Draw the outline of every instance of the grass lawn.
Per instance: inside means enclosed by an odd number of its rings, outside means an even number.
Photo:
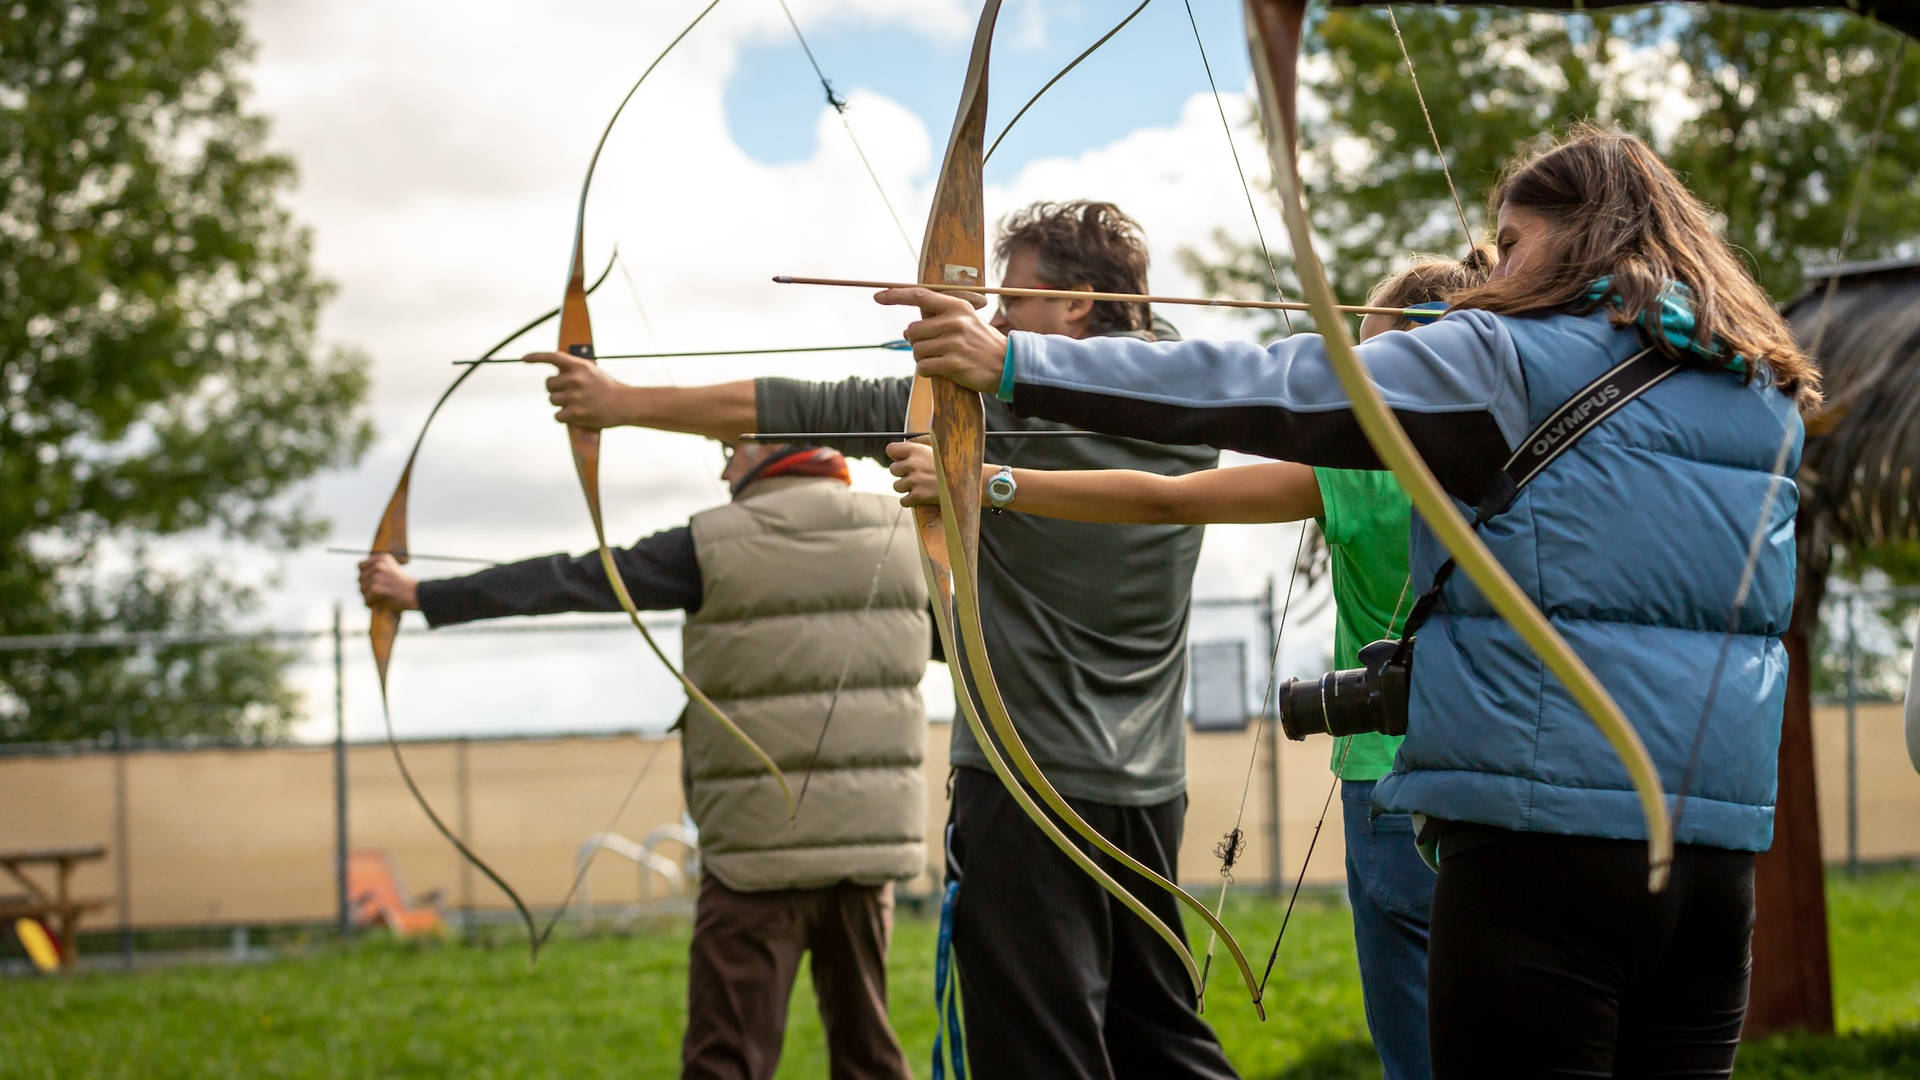
[[[639,934],[552,942],[536,966],[504,935],[496,948],[369,941],[256,965],[9,981],[0,987],[0,1077],[663,1077],[675,1075],[683,1006],[684,924]],[[1920,1077],[1920,872],[1888,872],[1831,879],[1829,895],[1835,987],[1841,1035],[1833,1038],[1778,1038],[1743,1049],[1739,1076],[1773,1078]],[[1269,1020],[1260,1024],[1216,957],[1210,1016],[1235,1064],[1248,1078],[1356,1078],[1380,1075],[1366,1035],[1347,913],[1330,899],[1301,901],[1268,993]],[[918,1073],[924,1076],[935,1023],[931,1001],[934,925],[906,916],[898,927],[891,963],[894,1021]],[[799,980],[780,1077],[825,1077],[824,1048],[807,981]],[[1230,910],[1229,925],[1264,959],[1281,912],[1268,900],[1246,898]]]

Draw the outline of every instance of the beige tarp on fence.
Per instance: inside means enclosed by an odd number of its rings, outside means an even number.
[[[135,927],[332,920],[336,914],[334,748],[323,745],[245,750],[147,750],[126,754],[128,898]],[[614,832],[635,838],[681,817],[678,744],[610,736],[409,744],[404,753],[435,810],[536,907],[552,907],[567,890],[579,844],[602,829],[650,753],[659,753]],[[384,744],[349,747],[347,801],[351,847],[387,851],[409,894],[442,889],[448,906],[504,907],[504,897],[460,860],[408,797]],[[0,758],[0,848],[114,842],[116,755],[91,753]],[[1908,766],[1897,705],[1862,706],[1858,719],[1859,856],[1866,861],[1920,857],[1920,780]],[[1208,888],[1219,881],[1213,848],[1233,823],[1252,749],[1252,729],[1238,733],[1194,734],[1189,742],[1190,802],[1180,864],[1184,881]],[[1283,872],[1292,881],[1328,792],[1327,743],[1318,740],[1280,746]],[[1846,855],[1845,710],[1827,706],[1815,714],[1823,835],[1830,862]],[[1270,771],[1263,749],[1242,823],[1248,840],[1235,877],[1246,888],[1271,880]],[[637,900],[642,885],[634,863],[604,855],[588,881],[596,905]],[[928,740],[928,852],[932,864],[945,814],[946,728]],[[1344,877],[1340,807],[1334,805],[1315,854],[1309,883],[1333,884]],[[79,896],[112,896],[116,891],[112,854],[75,874]],[[116,921],[111,908],[90,924],[97,928]],[[930,888],[925,876],[910,888]]]

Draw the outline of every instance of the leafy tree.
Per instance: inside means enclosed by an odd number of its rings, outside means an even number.
[[[294,175],[290,161],[268,150],[266,122],[246,108],[243,69],[252,49],[235,0],[44,0],[0,4],[0,440],[0,635],[99,629],[210,632],[226,628],[256,597],[213,563],[170,574],[144,557],[150,539],[193,534],[278,548],[312,538],[323,524],[286,495],[315,472],[353,461],[366,446],[364,359],[318,345],[316,315],[329,290],[310,267],[310,237],[283,204]],[[267,737],[285,730],[297,702],[281,683],[291,657],[261,644],[208,649],[0,653],[0,740],[84,736],[132,716],[141,732]],[[98,567],[110,559],[132,565],[109,574]]]
[[[185,576],[148,568],[99,583],[84,581],[61,599],[68,631],[129,633],[158,632],[166,637],[112,650],[55,647],[5,655],[6,701],[0,709],[0,741],[76,741],[122,730],[134,737],[201,735],[225,739],[263,740],[278,736],[300,715],[300,697],[283,679],[292,656],[268,640],[228,640],[220,631],[235,610],[246,610],[252,599],[249,590],[207,574],[203,565]]]
[[[1484,203],[1505,161],[1580,118],[1617,126],[1646,137],[1722,217],[1729,239],[1743,251],[1762,286],[1784,300],[1800,290],[1805,267],[1833,262],[1839,254],[1843,220],[1861,170],[1900,35],[1860,18],[1839,14],[1779,14],[1732,7],[1649,8],[1608,15],[1553,15],[1497,9],[1400,7],[1395,12],[1474,237],[1490,239],[1492,215]],[[1387,12],[1373,8],[1325,12],[1312,27],[1302,89],[1324,105],[1303,117],[1303,168],[1325,258],[1341,296],[1358,298],[1413,251],[1459,252],[1467,242]],[[1902,65],[1895,100],[1861,203],[1862,230],[1847,259],[1889,254],[1920,233],[1920,196],[1911,181],[1920,164],[1920,62]],[[1237,238],[1217,237],[1212,251],[1185,255],[1211,289],[1262,297],[1272,290],[1264,256]],[[1286,251],[1273,252],[1285,272]]]

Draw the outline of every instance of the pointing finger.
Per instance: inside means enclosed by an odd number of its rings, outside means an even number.
[[[537,363],[551,364],[563,373],[591,363],[591,361],[564,353],[551,351],[539,351],[523,355],[523,362],[532,364]]]

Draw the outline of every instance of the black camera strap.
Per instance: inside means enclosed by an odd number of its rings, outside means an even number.
[[[1627,358],[1580,389],[1542,420],[1521,442],[1478,500],[1472,526],[1476,528],[1510,508],[1522,488],[1596,426],[1680,369],[1683,363],[1649,346]],[[1457,564],[1449,557],[1436,572],[1431,587],[1412,608],[1403,627],[1400,653],[1404,653],[1415,634],[1429,615]]]

